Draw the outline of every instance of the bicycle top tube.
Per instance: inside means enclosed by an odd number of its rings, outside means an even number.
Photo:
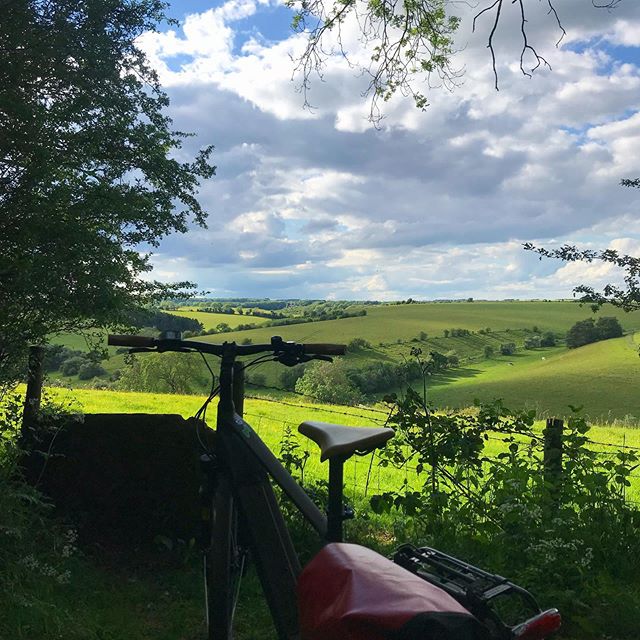
[[[157,338],[129,335],[108,335],[108,345],[129,347],[137,350],[162,352],[169,351],[180,351],[184,352],[193,351],[215,355],[231,357],[271,352],[275,355],[289,355],[293,357],[302,357],[306,355],[328,356],[343,355],[346,351],[346,345],[319,343],[309,344],[284,341],[280,336],[273,336],[269,344],[239,345],[234,342],[225,342],[221,344],[216,344],[191,340],[183,340],[177,337]]]

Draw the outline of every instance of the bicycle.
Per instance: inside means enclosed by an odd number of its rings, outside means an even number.
[[[167,332],[158,339],[136,336],[108,336],[109,345],[129,347],[132,353],[176,351],[200,353],[214,380],[215,376],[204,354],[220,356],[219,386],[214,387],[196,415],[196,429],[203,452],[200,458],[204,478],[201,494],[203,511],[202,530],[207,630],[208,640],[232,640],[233,618],[240,580],[249,550],[255,565],[280,640],[412,638],[437,639],[489,638],[493,640],[541,640],[557,629],[560,619],[556,610],[541,611],[532,596],[514,584],[436,551],[403,547],[396,554],[394,563],[367,549],[343,543],[343,521],[353,515],[343,504],[343,465],[352,455],[369,453],[382,446],[393,436],[393,430],[382,427],[353,427],[309,421],[302,424],[298,430],[320,446],[321,460],[329,460],[328,507],[325,516],[243,418],[245,368],[271,360],[289,366],[316,359],[329,360],[346,352],[344,345],[320,344],[300,344],[273,337],[269,344],[243,345],[226,342],[220,345],[180,339],[180,334]],[[326,544],[302,571],[271,483],[277,484]],[[514,592],[523,597],[535,615],[517,624],[506,624],[490,605],[497,596]],[[344,600],[346,581],[357,612],[343,612],[342,618],[335,612],[335,598]],[[206,409],[215,396],[219,395],[216,430],[205,428]],[[318,609],[321,599],[312,595],[318,587],[331,601]],[[404,591],[409,584],[416,611],[407,606]],[[236,358],[249,355],[259,356],[245,365]],[[402,620],[397,616],[400,609],[404,611]],[[395,602],[395,609],[384,613]]]

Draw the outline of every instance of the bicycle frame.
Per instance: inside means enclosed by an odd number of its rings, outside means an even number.
[[[243,369],[235,360],[235,353],[230,349],[223,353],[220,371],[220,395],[218,409],[215,447],[222,474],[228,477],[228,489],[223,489],[216,497],[216,509],[228,520],[233,509],[237,507],[242,528],[246,535],[270,611],[279,637],[283,640],[293,640],[299,637],[295,588],[301,568],[273,490],[269,478],[276,482],[322,539],[327,538],[327,518],[286,470],[242,416],[243,390]],[[231,638],[231,621],[221,610],[215,630],[210,627],[210,640],[226,640]],[[226,545],[229,541],[219,540],[215,543]]]
[[[294,364],[302,360],[307,353],[316,354],[307,358],[342,354],[345,348],[340,345],[299,345],[274,337],[270,345],[248,345],[195,343],[200,352],[221,356],[219,397],[216,430],[212,435],[214,454],[202,457],[215,465],[205,464],[209,481],[203,496],[211,517],[206,536],[209,546],[205,551],[206,584],[217,588],[207,589],[209,640],[231,640],[235,591],[232,587],[234,577],[238,577],[240,563],[232,564],[237,555],[236,534],[239,529],[247,539],[278,636],[280,640],[299,640],[299,629],[296,588],[301,568],[270,480],[276,482],[324,541],[342,541],[342,463],[348,458],[335,457],[336,467],[330,467],[330,484],[328,517],[324,515],[242,417],[244,400],[244,366],[235,357],[273,351],[278,354],[277,360],[284,364]],[[505,638],[545,638],[559,626],[560,618],[556,610],[547,610],[514,627],[504,627]],[[191,351],[195,348],[177,338],[158,341],[140,336],[109,336],[110,344],[134,347],[133,351]],[[468,572],[496,579],[499,587],[504,590],[505,579],[485,572],[434,550],[424,549],[434,553]],[[486,602],[493,597],[495,589],[482,596]],[[332,483],[340,486],[340,494],[331,491]],[[520,593],[528,593],[509,582]],[[460,593],[455,592],[456,599],[460,602]]]

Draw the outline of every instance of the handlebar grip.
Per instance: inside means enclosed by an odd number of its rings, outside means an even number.
[[[334,355],[344,355],[346,352],[346,345],[338,344],[327,344],[320,343],[316,344],[304,344],[304,353],[308,354],[327,355],[331,356]]]
[[[108,345],[115,346],[133,347],[136,348],[152,347],[156,345],[156,339],[144,336],[128,335],[108,335]]]

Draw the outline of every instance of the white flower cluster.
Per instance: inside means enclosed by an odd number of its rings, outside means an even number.
[[[42,576],[53,579],[59,584],[67,584],[69,581],[71,576],[69,571],[59,571],[53,566],[38,559],[31,554],[30,554],[21,559],[21,564],[33,572],[37,572]]]
[[[557,562],[559,558],[574,558],[575,562],[585,569],[590,567],[593,557],[593,551],[590,547],[584,548],[580,541],[567,541],[557,537],[552,539],[539,541],[538,543],[528,547],[527,552],[549,564]]]
[[[65,532],[64,539],[64,543],[61,550],[61,554],[63,558],[68,558],[75,554],[77,550],[76,544],[78,537],[77,533],[74,529],[69,529]]]

